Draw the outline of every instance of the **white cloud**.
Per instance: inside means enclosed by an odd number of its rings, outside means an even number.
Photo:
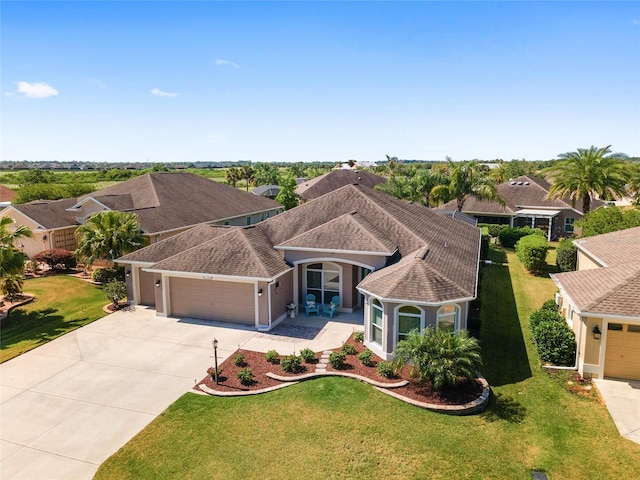
[[[174,93],[166,92],[157,88],[150,89],[150,93],[156,96],[163,97],[175,97],[179,95],[178,93]]]
[[[30,83],[25,81],[17,82],[17,91],[14,93],[23,95],[27,98],[46,98],[58,95],[59,92],[54,88],[44,82],[34,83]]]
[[[89,78],[88,80],[87,78],[87,82],[97,87],[102,89],[106,88],[106,85],[101,81],[97,79],[93,78]]]
[[[224,66],[228,65],[233,67],[235,68],[239,68],[239,66],[237,63],[233,62],[223,59],[216,59],[215,62],[217,66]]]

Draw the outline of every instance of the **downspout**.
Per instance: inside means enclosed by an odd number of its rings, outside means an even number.
[[[271,329],[272,320],[271,299],[271,285],[275,285],[276,281],[274,278],[272,281],[268,282],[267,286],[268,298],[268,326],[267,330]]]

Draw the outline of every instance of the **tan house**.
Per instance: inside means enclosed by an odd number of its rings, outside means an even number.
[[[577,271],[550,275],[559,289],[557,300],[562,314],[575,332],[578,345],[577,369],[582,376],[596,378],[611,377],[640,380],[640,227],[628,229],[573,241],[578,249]]]
[[[160,316],[178,316],[245,324],[262,331],[270,330],[288,315],[287,304],[295,303],[299,314],[304,314],[307,295],[323,310],[336,296],[340,297],[339,312],[362,311],[366,345],[383,358],[389,358],[398,341],[414,328],[422,329],[429,325],[455,330],[465,329],[469,302],[476,298],[479,261],[480,229],[465,222],[442,215],[420,205],[407,203],[361,185],[347,185],[317,199],[255,225],[242,227],[200,226],[122,257],[117,262],[125,266],[129,296],[136,304],[153,305]]]
[[[192,173],[149,173],[78,198],[49,201],[37,201],[6,207],[0,215],[12,217],[17,225],[27,225],[34,234],[33,238],[22,240],[24,254],[31,256],[42,251],[54,248],[73,250],[77,247],[76,230],[93,213],[101,211],[119,211],[135,213],[148,243],[154,243],[200,224],[235,225],[247,225],[254,224],[279,213],[285,209],[273,200],[251,194]]]
[[[359,184],[373,189],[377,185],[388,181],[385,177],[380,176],[368,171],[350,170],[333,170],[328,173],[304,182],[298,185],[294,192],[299,198],[302,203],[319,197],[335,190],[349,184]]]
[[[471,197],[466,200],[462,212],[476,218],[479,223],[498,224],[504,224],[513,227],[531,226],[545,231],[549,240],[573,235],[575,221],[581,219],[583,215],[581,202],[577,202],[574,206],[569,199],[547,199],[551,185],[543,179],[524,175],[497,185],[497,192],[504,201],[504,205],[494,201],[481,200]],[[437,208],[444,210],[456,210],[456,203],[455,199]],[[605,205],[601,200],[592,200],[591,209],[595,209]]]

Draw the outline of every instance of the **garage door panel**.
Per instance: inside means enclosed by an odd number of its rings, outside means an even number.
[[[222,282],[210,280],[179,278],[170,278],[170,295],[171,315],[194,318],[252,325],[255,325],[255,312],[254,285],[246,283]]]
[[[610,324],[607,334],[607,341],[605,359],[605,368],[604,372],[605,376],[620,378],[640,380],[640,329],[637,325],[619,324]]]

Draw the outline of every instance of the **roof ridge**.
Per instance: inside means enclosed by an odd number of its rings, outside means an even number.
[[[242,239],[246,246],[249,248],[251,256],[258,262],[259,268],[264,277],[270,277],[269,272],[262,260],[262,256],[258,254],[253,244],[249,238],[249,234],[246,232],[257,232],[268,239],[268,236],[260,229],[256,228],[256,225],[249,226],[243,227],[237,230],[242,237]],[[270,239],[268,243],[271,243]]]
[[[378,238],[379,234],[383,236],[383,233],[367,220],[363,215],[356,211],[355,211],[342,215],[349,215],[350,220],[355,222],[369,233],[372,237],[375,242],[379,247],[386,248],[386,245]],[[393,244],[392,240],[389,242]],[[394,246],[397,248],[397,245]]]

